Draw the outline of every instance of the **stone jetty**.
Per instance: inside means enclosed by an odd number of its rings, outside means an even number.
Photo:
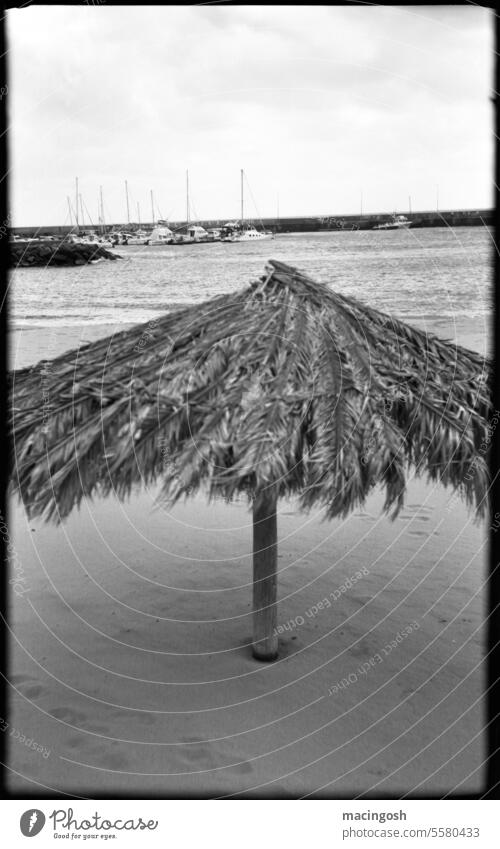
[[[34,267],[83,265],[101,259],[115,260],[119,257],[98,244],[88,243],[72,243],[61,241],[39,240],[41,241],[11,241],[10,246],[10,267]]]

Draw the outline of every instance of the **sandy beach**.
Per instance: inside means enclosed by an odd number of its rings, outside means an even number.
[[[7,705],[0,722],[5,748],[7,849],[29,837],[99,840],[134,834],[195,849],[190,817],[175,818],[175,799],[350,800],[328,806],[324,823],[291,816],[240,828],[198,817],[203,843],[282,849],[289,832],[294,843],[372,838],[428,839],[428,835],[490,839],[487,815],[462,807],[463,821],[437,806],[408,805],[405,800],[492,797],[497,793],[488,743],[500,736],[499,716],[491,720],[489,631],[490,537],[500,526],[495,507],[488,516],[490,448],[500,429],[492,365],[497,247],[494,205],[496,18],[488,4],[340,4],[286,6],[216,3],[124,6],[90,0],[80,5],[15,3],[5,12],[7,73],[0,95],[8,114],[8,191],[0,227],[9,267],[6,283],[9,407],[10,491],[0,526],[9,559]]]
[[[157,489],[143,490],[124,504],[113,498],[86,504],[59,527],[28,520],[20,504],[12,503],[10,535],[15,552],[11,575],[19,580],[12,595],[9,748],[10,789],[17,793],[59,793],[85,797],[102,796],[290,797],[421,796],[480,792],[484,779],[485,739],[484,735],[486,530],[449,491],[411,480],[404,509],[395,523],[381,514],[382,498],[378,493],[348,519],[324,522],[320,511],[301,515],[294,502],[281,501],[279,513],[279,661],[259,664],[251,655],[251,515],[245,502],[207,504],[202,494],[170,511],[156,503]],[[14,362],[19,368],[113,331],[103,327],[18,330],[11,339]],[[472,324],[460,330],[459,343],[484,351],[484,332]],[[454,329],[439,323],[434,332],[452,339]]]

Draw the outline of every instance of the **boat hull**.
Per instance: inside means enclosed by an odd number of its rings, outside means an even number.
[[[406,224],[394,225],[393,224],[385,226],[383,225],[376,226],[372,229],[377,230],[402,230],[409,229],[411,226],[411,222],[410,224]]]
[[[225,237],[220,241],[227,242],[254,242],[273,238],[273,234],[260,234],[252,236],[233,236]]]

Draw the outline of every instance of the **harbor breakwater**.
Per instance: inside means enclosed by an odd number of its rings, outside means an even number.
[[[393,218],[391,214],[382,213],[378,214],[354,215],[329,215],[314,217],[274,218],[265,218],[261,220],[265,229],[277,233],[289,233],[335,231],[370,230],[381,224],[388,222]],[[493,225],[493,210],[451,210],[450,211],[406,212],[405,216],[411,223],[412,228],[475,226]],[[221,227],[227,222],[225,221],[200,221],[199,224],[207,229]],[[182,222],[172,222],[168,225],[173,229],[182,226]]]
[[[10,267],[19,267],[74,266],[83,265],[103,259],[115,260],[119,257],[99,245],[50,241],[30,242],[17,241],[10,243]]]
[[[360,215],[335,215],[262,218],[262,223],[265,229],[277,233],[290,233],[353,230],[369,230],[380,224],[390,220],[391,215],[386,213]],[[412,228],[477,226],[494,225],[494,214],[492,209],[464,210],[427,211],[410,213],[405,211],[405,216],[412,222]],[[76,229],[68,225],[47,226],[11,227],[11,233],[23,237],[51,235],[65,236]],[[106,225],[106,234],[115,230],[135,231],[139,225],[133,222],[129,224],[120,222]],[[207,229],[223,227],[230,218],[221,219],[201,220],[196,222]],[[186,221],[170,221],[169,225],[171,229],[176,230],[186,226]],[[152,224],[141,225],[150,229]],[[260,223],[261,219],[252,219]]]

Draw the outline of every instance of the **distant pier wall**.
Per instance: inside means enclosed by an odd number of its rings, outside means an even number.
[[[364,215],[332,215],[301,217],[265,218],[261,220],[265,228],[276,233],[287,233],[353,230],[368,230],[391,219],[391,215],[386,213]],[[490,208],[480,210],[453,210],[404,213],[412,223],[413,228],[436,227],[482,226],[494,224],[494,213]],[[9,228],[13,234],[23,236],[62,235],[72,232],[76,229],[68,225],[39,226]],[[107,224],[104,231],[120,230],[133,231],[139,227],[137,223],[126,224],[122,223]],[[219,228],[233,218],[203,220],[197,223],[206,228]],[[185,221],[169,222],[169,226],[174,230],[186,225]],[[80,228],[83,232],[93,228],[87,224]],[[151,228],[151,224],[143,224],[142,227]],[[260,224],[260,220],[253,219],[256,224]],[[95,230],[101,229],[95,226]]]

